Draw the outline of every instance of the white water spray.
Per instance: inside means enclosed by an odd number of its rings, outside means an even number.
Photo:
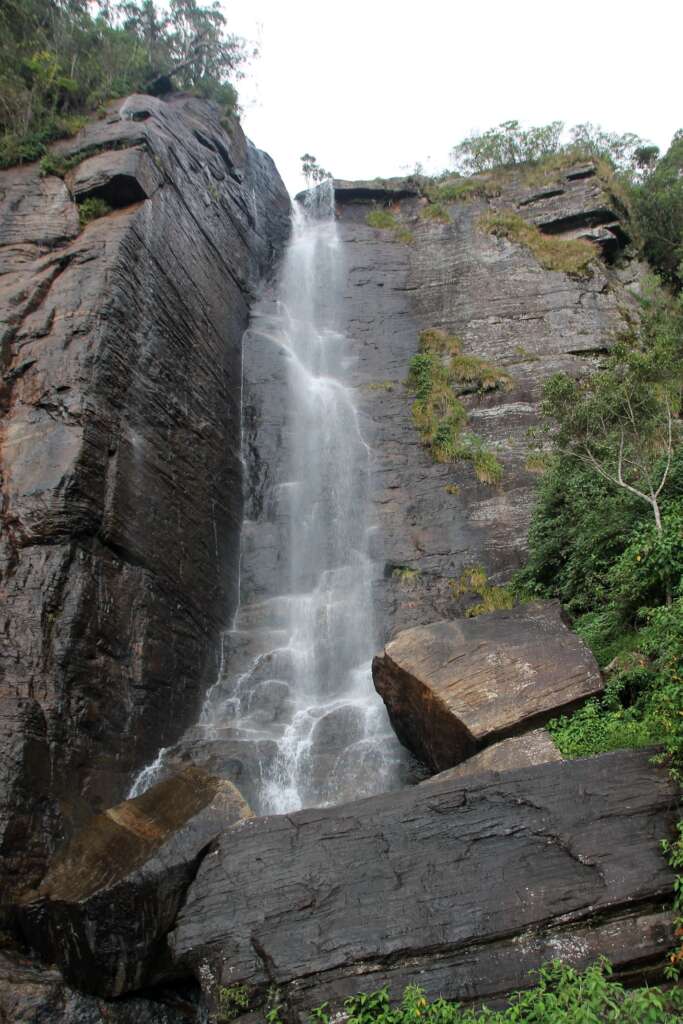
[[[372,584],[376,567],[368,555],[371,453],[362,435],[352,387],[348,383],[351,360],[348,340],[341,331],[345,269],[334,213],[334,193],[329,183],[314,190],[311,207],[295,211],[292,238],[285,256],[275,305],[257,305],[245,343],[273,346],[273,356],[287,359],[286,435],[278,465],[271,467],[276,518],[289,524],[267,598],[256,603],[246,593],[225,643],[233,651],[207,699],[194,737],[199,744],[252,750],[250,799],[257,813],[279,813],[358,798],[398,787],[405,759],[371,679],[370,662],[378,644],[373,613]]]

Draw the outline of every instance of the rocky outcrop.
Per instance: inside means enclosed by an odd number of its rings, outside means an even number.
[[[251,816],[251,812],[231,782],[212,778],[196,768],[188,768],[184,772],[155,786],[137,798],[122,803],[93,818],[53,862],[36,895],[19,907],[19,918],[26,943],[40,952],[46,962],[57,964],[68,982],[83,990],[112,998],[173,975],[165,940],[200,861],[212,839],[231,825]]]
[[[0,952],[0,1024],[101,1024],[105,1021],[109,1024],[194,1024],[199,1021],[196,987],[188,986],[157,991],[153,996],[134,996],[114,1001],[107,1001],[72,990],[65,985],[62,977],[56,969],[37,966],[23,956]]]
[[[473,618],[439,622],[401,632],[373,662],[373,678],[400,741],[437,773],[458,764],[490,744],[539,725],[556,715],[572,710],[582,701],[601,692],[604,685],[596,662],[588,648],[563,622],[559,602],[537,602]]]
[[[466,776],[477,775],[488,771],[503,772],[525,767],[562,760],[562,755],[547,731],[542,727],[518,736],[510,737],[483,750],[452,768],[446,770],[428,778],[422,784],[448,780],[461,779]]]
[[[660,958],[671,938],[671,915],[662,908],[673,879],[658,845],[672,823],[675,791],[665,771],[652,769],[648,752],[621,752],[587,760],[547,764],[498,775],[438,782],[342,806],[248,821],[223,835],[216,847],[203,861],[170,940],[178,961],[195,972],[210,1000],[221,986],[246,985],[254,1006],[262,1003],[270,986],[276,986],[284,1000],[287,1020],[305,1021],[311,1008],[329,999],[335,1011],[345,995],[388,985],[394,997],[417,978],[429,996],[466,1001],[491,1000],[532,983],[528,972],[553,956],[581,966],[601,952],[613,959],[617,973],[641,975]]]
[[[216,674],[219,633],[232,613],[237,595],[238,530],[241,521],[240,400],[241,341],[255,284],[268,273],[288,233],[289,200],[271,160],[247,143],[236,121],[221,128],[217,108],[184,95],[163,101],[141,95],[122,101],[75,139],[55,146],[55,156],[86,158],[62,180],[29,165],[0,173],[0,335],[2,339],[0,450],[2,505],[0,568],[2,698],[0,702],[0,847],[6,892],[37,880],[52,849],[94,812],[123,798],[135,773],[154,758],[160,746],[172,743],[196,716],[200,700]],[[115,210],[80,229],[78,204],[88,198],[104,198]]]

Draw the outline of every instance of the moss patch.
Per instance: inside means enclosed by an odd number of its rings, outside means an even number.
[[[470,594],[480,597],[480,602],[466,610],[466,617],[473,617],[494,611],[511,609],[514,605],[514,597],[509,587],[503,586],[494,586],[490,584],[485,570],[480,564],[466,568],[458,579],[449,581],[449,587],[454,598],[458,598]]]
[[[485,214],[479,221],[480,228],[498,237],[503,237],[522,245],[529,249],[542,267],[547,270],[563,272],[576,277],[588,277],[591,273],[590,263],[596,258],[596,251],[592,243],[581,239],[564,239],[554,236],[545,235],[535,226],[528,223],[514,211],[502,210]]]

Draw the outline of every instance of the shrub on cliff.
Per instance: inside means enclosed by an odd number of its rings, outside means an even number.
[[[407,986],[399,1006],[391,1006],[388,990],[384,988],[370,994],[359,994],[344,1001],[344,1018],[348,1024],[598,1024],[609,1021],[613,1024],[677,1024],[683,1009],[683,990],[664,992],[658,988],[643,987],[627,991],[622,984],[611,979],[611,967],[605,959],[580,972],[556,959],[539,970],[537,984],[528,990],[513,995],[508,1008],[503,1010],[472,1009],[448,1002],[442,998],[429,1002],[419,986]],[[319,1024],[328,1024],[335,1017],[326,1003],[312,1014],[310,1021]]]
[[[668,152],[657,162],[651,162],[642,182],[634,188],[632,203],[636,225],[641,238],[644,254],[650,262],[665,278],[679,287],[683,284],[683,129],[674,136]]]

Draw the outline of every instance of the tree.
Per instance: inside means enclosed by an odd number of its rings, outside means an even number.
[[[613,486],[622,489],[650,506],[657,533],[662,532],[661,496],[668,480],[675,448],[680,438],[681,391],[683,383],[683,297],[673,302],[661,288],[654,285],[646,299],[640,330],[632,330],[615,345],[600,371],[583,380],[576,380],[566,374],[556,374],[545,384],[542,408],[555,454],[576,459]]]
[[[669,281],[679,287],[683,284],[683,271],[681,267],[683,260],[683,129],[674,135],[670,148],[657,163],[651,160],[642,182],[634,189],[633,204],[636,223],[642,242],[644,253],[653,266]]]
[[[310,187],[311,182],[318,184],[322,181],[334,177],[331,173],[325,170],[318,164],[315,156],[309,153],[305,153],[300,159],[302,164],[302,172],[305,178],[307,188]]]

